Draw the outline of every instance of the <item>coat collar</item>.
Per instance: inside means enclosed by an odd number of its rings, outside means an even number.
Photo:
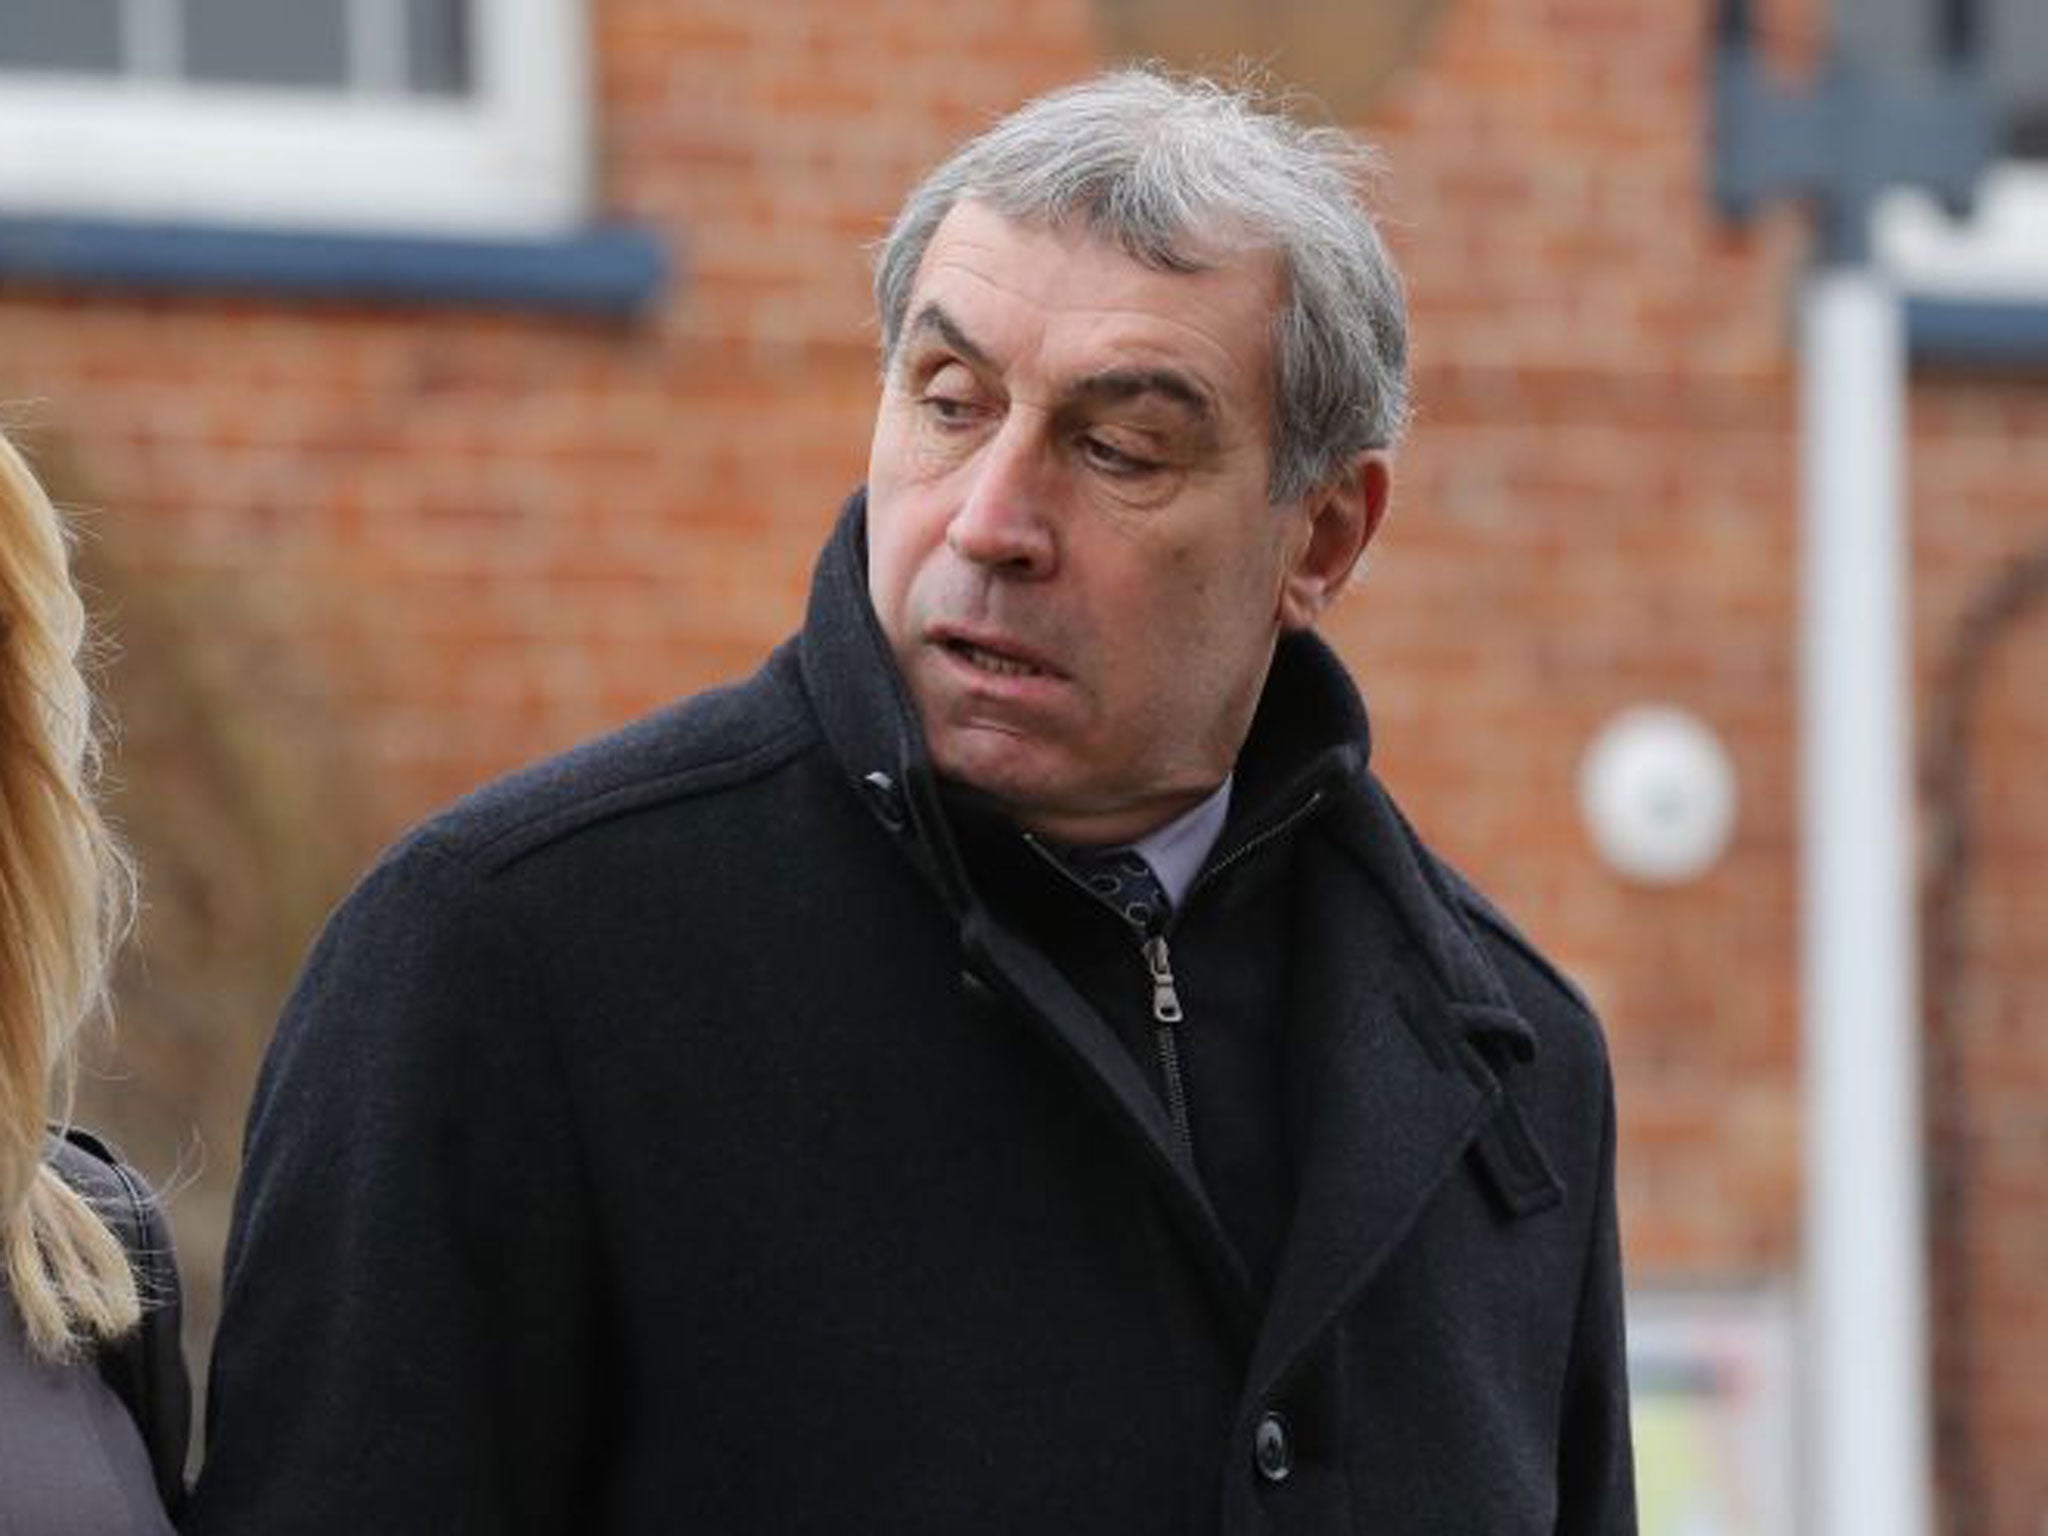
[[[863,489],[848,497],[816,568],[798,656],[813,710],[842,769],[850,774],[871,811],[893,833],[907,832],[910,854],[956,906],[971,900],[911,698],[872,608],[867,589],[866,496]],[[1231,820],[1216,850],[1222,855],[1291,809],[1291,801],[1308,780],[1346,782],[1363,776],[1370,752],[1370,729],[1362,702],[1338,660],[1318,638],[1302,632],[1283,638],[1238,768]]]
[[[1535,1035],[1518,1015],[1443,877],[1369,769],[1370,729],[1362,701],[1338,658],[1312,633],[1288,635],[1280,648],[1242,760],[1232,827],[1220,850],[1255,829],[1237,825],[1271,815],[1285,784],[1300,784],[1303,762],[1315,759],[1314,779],[1332,789],[1331,820],[1337,840],[1400,913],[1453,1016],[1450,1036],[1494,1039],[1520,1059],[1533,1052]],[[866,586],[865,491],[857,491],[845,503],[816,569],[799,655],[809,699],[834,755],[862,799],[957,908],[973,904],[909,693],[873,612]]]
[[[865,489],[846,501],[815,569],[805,626],[798,640],[801,673],[812,708],[836,761],[871,814],[957,913],[972,904],[972,893],[948,826],[911,697],[871,606],[866,581]]]

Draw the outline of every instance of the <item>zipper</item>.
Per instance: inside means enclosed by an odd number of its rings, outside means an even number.
[[[1164,1098],[1175,1143],[1190,1172],[1196,1168],[1188,1093],[1180,1057],[1178,1032],[1185,1016],[1172,966],[1168,936],[1189,900],[1221,874],[1282,835],[1314,811],[1325,795],[1318,788],[1296,809],[1204,869],[1164,922],[1151,933],[1138,928],[1028,831],[1023,840],[1069,883],[1115,915],[1141,939],[1139,949],[1152,990],[1153,1043],[1161,1074]]]
[[[1185,1019],[1171,966],[1168,942],[1163,931],[1146,937],[1141,949],[1152,984],[1152,1007],[1155,1049],[1161,1068],[1165,1100],[1176,1143],[1190,1170],[1195,1167],[1191,1125],[1186,1087],[1179,1056],[1177,1028]]]
[[[1280,836],[1306,818],[1320,805],[1326,791],[1318,787],[1294,810],[1264,830],[1203,869],[1187,892],[1183,905],[1223,873]]]
[[[1134,924],[1030,833],[1025,833],[1024,841],[1069,883],[1114,915],[1140,939],[1139,950],[1152,990],[1151,1007],[1154,1051],[1161,1073],[1163,1095],[1176,1148],[1191,1171],[1196,1167],[1187,1089],[1180,1057],[1177,1031],[1185,1017],[1173,972],[1166,934],[1172,923],[1172,916],[1156,930],[1148,933]]]

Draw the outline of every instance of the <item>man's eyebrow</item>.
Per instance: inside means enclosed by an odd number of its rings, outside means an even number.
[[[1174,368],[1136,366],[1111,368],[1076,381],[1064,392],[1063,407],[1067,410],[1124,403],[1153,395],[1171,402],[1184,410],[1193,425],[1207,435],[1215,430],[1218,414],[1212,393],[1189,374]],[[932,335],[971,366],[987,371],[996,368],[994,360],[937,301],[929,301],[918,310],[906,328],[905,340]]]
[[[915,315],[906,330],[906,339],[932,334],[937,336],[946,346],[976,367],[986,369],[994,365],[988,353],[970,338],[955,320],[936,302],[927,302]]]
[[[1213,426],[1217,413],[1211,393],[1192,377],[1177,369],[1154,367],[1112,368],[1079,380],[1066,392],[1075,404],[1117,404],[1149,396],[1159,396],[1179,406],[1201,426]]]

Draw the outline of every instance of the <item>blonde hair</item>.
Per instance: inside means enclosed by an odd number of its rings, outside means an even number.
[[[32,1348],[55,1359],[134,1328],[141,1303],[123,1246],[104,1220],[47,1165],[45,1150],[50,1120],[68,1113],[75,1036],[82,1023],[104,1005],[109,961],[132,907],[132,873],[91,798],[97,764],[91,696],[79,662],[87,635],[84,608],[70,578],[64,524],[16,449],[0,433],[0,1265]]]

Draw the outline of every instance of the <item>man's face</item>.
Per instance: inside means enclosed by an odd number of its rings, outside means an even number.
[[[951,210],[924,254],[877,416],[868,475],[870,591],[876,613],[915,699],[937,770],[1001,800],[1025,826],[1068,841],[1126,841],[1162,824],[1216,787],[1236,759],[1282,626],[1308,623],[1357,554],[1354,548],[1331,576],[1332,539],[1317,536],[1319,496],[1277,508],[1267,501],[1272,385],[1269,327],[1282,287],[1277,260],[1264,252],[1224,258],[1198,274],[1158,272],[1087,236],[1015,223],[971,201]]]

